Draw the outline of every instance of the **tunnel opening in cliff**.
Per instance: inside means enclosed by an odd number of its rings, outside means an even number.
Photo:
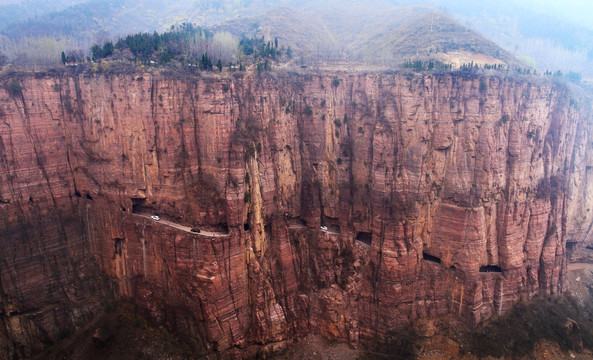
[[[480,273],[501,273],[502,271],[502,270],[499,266],[493,265],[487,265],[485,266],[481,266],[479,270]]]
[[[227,223],[219,223],[214,226],[214,230],[215,232],[219,232],[228,235],[229,233],[229,227]]]
[[[425,260],[429,262],[438,263],[442,263],[442,262],[441,258],[434,256],[430,254],[425,251],[424,250],[422,254],[423,256],[423,260]]]
[[[368,232],[358,232],[356,238],[356,240],[360,242],[370,246],[372,242],[372,233]]]
[[[566,250],[567,256],[570,260],[571,259],[573,255],[579,248],[579,244],[576,242],[567,242],[566,245]],[[588,250],[585,246],[585,251]]]
[[[307,227],[307,223],[303,218],[299,217],[294,217],[289,219],[288,218],[287,223],[288,225],[294,227]]]
[[[146,198],[131,198],[132,206],[132,213],[135,214],[140,214],[148,212],[150,212],[151,208],[147,205],[147,201]]]
[[[321,226],[323,227],[327,227],[328,232],[340,233],[340,229],[339,218],[329,217],[330,216],[326,216],[322,219]]]

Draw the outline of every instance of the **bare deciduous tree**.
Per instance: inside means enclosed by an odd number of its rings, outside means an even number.
[[[95,35],[94,43],[102,46],[102,45],[111,40],[111,37],[109,33],[104,30],[99,30]]]
[[[235,62],[238,58],[239,54],[239,40],[231,34],[227,32],[219,32],[214,35],[212,39],[209,53],[212,58],[221,60],[223,64],[228,64],[230,62]]]
[[[77,63],[84,62],[85,58],[85,52],[81,49],[75,49],[69,51],[67,57],[68,55],[68,60],[71,62],[75,62]]]
[[[8,57],[2,53],[0,53],[0,68],[3,68],[8,62]]]

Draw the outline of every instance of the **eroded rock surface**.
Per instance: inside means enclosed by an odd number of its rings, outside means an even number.
[[[496,76],[361,74],[306,75],[275,73],[266,76],[192,77],[180,79],[148,74],[122,75],[18,75],[23,90],[17,93],[0,88],[0,153],[1,313],[0,341],[7,357],[27,356],[89,318],[109,292],[133,300],[151,319],[192,339],[195,347],[243,357],[251,344],[278,349],[293,338],[315,332],[356,346],[413,323],[414,319],[452,314],[472,324],[509,310],[521,297],[561,291],[569,254],[580,258],[590,243],[592,182],[590,105],[584,99],[557,84]],[[164,220],[202,231],[195,233],[138,215],[157,214]]]

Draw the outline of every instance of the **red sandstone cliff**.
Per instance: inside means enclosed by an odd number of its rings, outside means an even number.
[[[320,76],[276,73],[260,77],[245,75],[175,79],[148,74],[112,76],[17,76],[23,91],[0,90],[0,261],[0,343],[8,357],[28,355],[43,348],[43,343],[89,319],[109,292],[132,299],[157,322],[188,336],[196,346],[242,356],[250,345],[282,346],[284,341],[312,331],[356,345],[405,326],[418,317],[454,314],[472,323],[506,311],[520,298],[539,292],[559,293],[569,252],[587,247],[592,220],[591,131],[589,104],[561,85],[508,78],[453,75],[331,74]],[[158,213],[165,221],[202,229],[199,235],[138,215]]]

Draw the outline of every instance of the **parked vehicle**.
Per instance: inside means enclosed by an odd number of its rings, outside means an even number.
[[[327,231],[328,229],[328,227],[326,226],[321,226],[321,230]]]
[[[192,228],[191,230],[190,228],[190,232],[196,233],[200,233],[201,232],[200,229],[196,228]]]
[[[156,221],[159,221],[160,219],[160,217],[156,215],[152,215],[151,218],[152,219]]]

